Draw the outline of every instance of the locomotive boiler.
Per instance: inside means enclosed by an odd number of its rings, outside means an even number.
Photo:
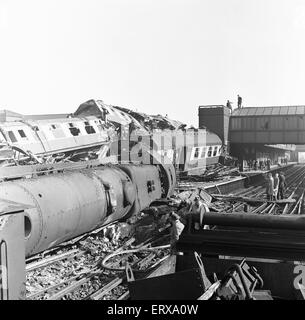
[[[150,205],[155,200],[168,197],[173,191],[175,183],[175,172],[172,164],[163,164],[159,163],[155,165],[132,164],[110,165],[98,166],[75,171],[73,170],[4,182],[0,184],[0,199],[11,201],[17,201],[29,207],[24,213],[24,224],[26,244],[25,254],[27,257],[40,252],[106,224],[128,217]]]

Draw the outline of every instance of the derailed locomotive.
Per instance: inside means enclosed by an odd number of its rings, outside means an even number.
[[[25,257],[30,256],[55,246],[63,242],[107,224],[130,216],[142,210],[155,200],[167,197],[172,194],[175,184],[175,171],[173,165],[169,163],[160,163],[148,165],[138,164],[105,165],[79,170],[69,170],[62,172],[4,182],[0,184],[0,199],[22,203],[28,208],[24,210],[25,246]]]

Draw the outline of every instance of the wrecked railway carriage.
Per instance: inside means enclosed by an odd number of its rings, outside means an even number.
[[[5,110],[0,113],[0,138],[1,142],[0,157],[1,165],[6,166],[43,163],[74,162],[91,159],[103,159],[108,162],[128,161],[132,160],[142,162],[141,151],[141,144],[146,146],[171,160],[179,171],[184,173],[197,174],[218,163],[220,157],[223,152],[222,143],[217,135],[205,129],[196,130],[186,129],[186,125],[180,122],[169,119],[160,115],[153,116],[135,112],[125,108],[107,105],[100,100],[89,100],[79,106],[75,113],[71,114],[45,115],[34,115],[30,116],[18,114]],[[132,153],[135,159],[130,159]]]

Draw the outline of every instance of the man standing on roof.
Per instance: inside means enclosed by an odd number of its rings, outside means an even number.
[[[227,99],[226,107],[230,109],[232,112],[232,106],[230,101],[228,100]]]
[[[242,108],[242,97],[238,95],[237,101],[238,103],[238,107],[239,109]]]

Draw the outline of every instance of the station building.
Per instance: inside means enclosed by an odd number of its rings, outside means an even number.
[[[265,107],[251,107],[236,109],[232,111],[224,105],[205,105],[199,107],[199,128],[206,128],[216,133],[220,138],[231,156],[238,158],[240,163],[251,161],[266,161],[269,159],[273,165],[285,163],[285,161],[298,161],[298,153],[296,150],[296,145],[301,144],[305,144],[305,106],[287,106]]]

